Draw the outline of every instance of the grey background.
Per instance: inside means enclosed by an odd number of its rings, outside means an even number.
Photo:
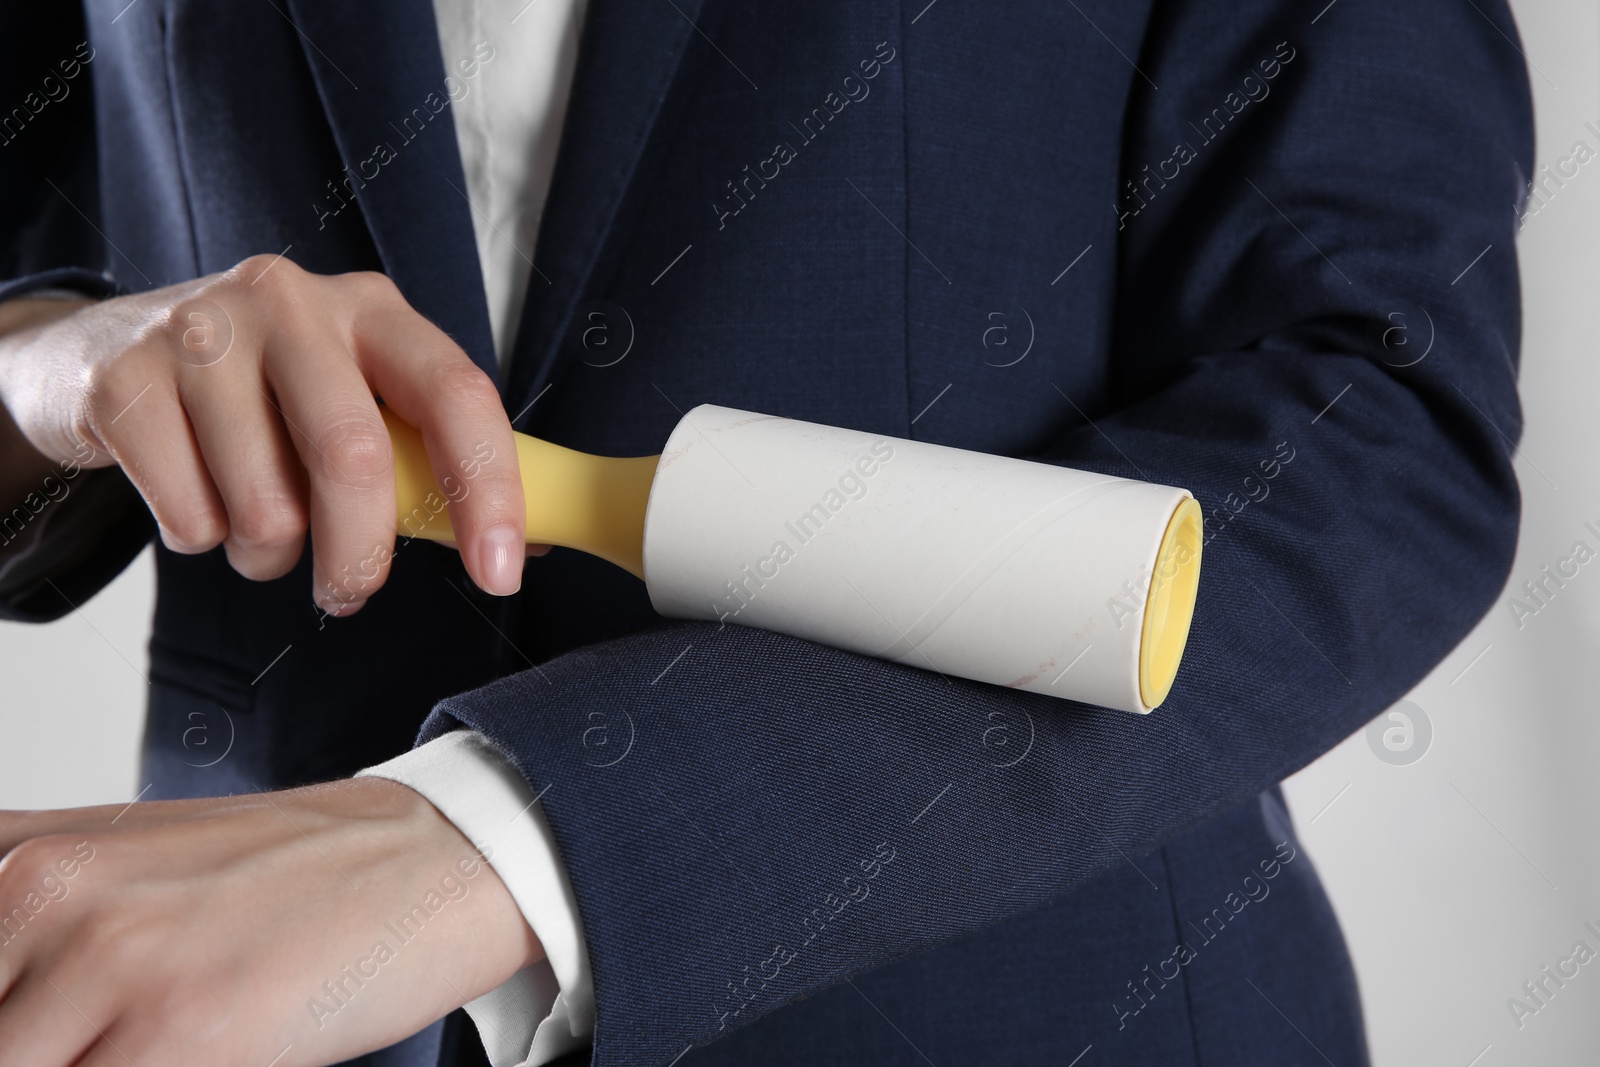
[[[1600,559],[1588,565],[1520,629],[1506,602],[1510,592],[1583,539],[1600,548],[1584,521],[1600,526],[1600,482],[1593,470],[1600,439],[1600,366],[1595,357],[1595,308],[1600,270],[1600,164],[1598,157],[1558,188],[1520,236],[1526,314],[1521,382],[1527,428],[1517,460],[1526,508],[1511,586],[1475,632],[1407,698],[1427,717],[1433,733],[1423,757],[1402,765],[1378,758],[1364,733],[1353,737],[1287,783],[1301,835],[1335,903],[1356,960],[1375,1061],[1381,1067],[1600,1063],[1600,960],[1585,967],[1519,1030],[1506,1001],[1582,939],[1600,953],[1600,940],[1582,928],[1587,920],[1600,927],[1600,792],[1600,718]],[[37,808],[129,801],[139,792],[135,756],[141,725],[153,583],[149,551],[109,588],[68,618],[41,628],[0,622],[0,809]],[[1538,164],[1555,164],[1580,139],[1600,156],[1600,96],[1600,8],[1578,0],[1520,0],[1513,4],[1522,30],[1538,112]],[[1309,1050],[1284,1051],[1298,1063]]]

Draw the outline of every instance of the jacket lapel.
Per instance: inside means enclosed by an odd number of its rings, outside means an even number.
[[[436,21],[430,0],[286,0],[359,206],[385,269],[414,307],[457,341],[477,365],[499,381],[469,204],[445,82]]]
[[[519,328],[505,400],[520,429],[529,429],[537,415],[531,404],[549,381],[570,323],[604,249],[618,237],[613,225],[689,42],[696,36],[705,0],[655,0],[643,4],[627,0],[589,0],[558,160],[542,221],[533,273]]]
[[[446,92],[436,24],[430,0],[286,0],[365,220],[386,270],[414,306],[451,335],[488,374],[499,380],[469,203]],[[535,263],[504,396],[508,411],[525,415],[519,429],[530,423],[530,403],[548,382],[570,321],[612,232],[617,214],[706,2],[689,0],[634,5],[625,0],[589,0],[557,166],[542,222]],[[404,121],[420,112],[428,122]]]

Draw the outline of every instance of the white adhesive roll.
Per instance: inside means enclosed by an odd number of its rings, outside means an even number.
[[[671,618],[727,620],[946,674],[1145,714],[1165,699],[1187,632],[1199,566],[1200,512],[1185,489],[703,404],[687,413],[675,428],[659,461],[646,510],[643,551],[646,584],[655,610]]]

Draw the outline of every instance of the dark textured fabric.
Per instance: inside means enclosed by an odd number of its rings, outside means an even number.
[[[8,513],[0,513],[0,602],[6,606],[1,616],[17,621],[48,621],[64,616],[123,571],[153,535],[156,524],[137,491],[119,467],[85,471],[70,464]]]
[[[276,583],[246,582],[221,557],[159,555],[146,757],[152,796],[196,795],[340,776],[403,749],[440,699],[422,737],[470,724],[510,752],[537,791],[572,875],[595,970],[597,1063],[1047,1063],[1118,1064],[1365,1063],[1357,994],[1335,921],[1271,786],[1354,731],[1422,678],[1479,619],[1504,582],[1520,507],[1508,449],[1522,425],[1514,383],[1519,325],[1513,227],[1533,154],[1527,80],[1504,3],[1344,1],[1320,13],[1282,0],[964,4],[591,1],[570,112],[504,400],[519,426],[568,446],[617,455],[655,452],[684,409],[705,401],[1186,486],[1206,508],[1208,541],[1191,643],[1169,701],[1146,718],[960,681],[756,631],[659,620],[639,583],[612,567],[561,549],[529,565],[522,595],[502,601],[477,593],[448,549],[405,543],[387,587],[356,617],[322,623],[309,602],[309,562]],[[7,196],[46,203],[45,167],[73,168],[108,241],[103,260],[27,254],[19,272],[73,263],[137,290],[284,250],[312,270],[384,269],[486,369],[494,364],[449,108],[430,110],[444,78],[428,0],[219,5],[193,0],[91,1],[94,115],[73,113],[52,160],[0,158]],[[394,1065],[470,1036],[460,1023],[367,1062]],[[332,188],[383,143],[394,156],[342,196]],[[79,248],[77,213],[54,212],[61,248]],[[598,320],[618,349],[585,348]]]

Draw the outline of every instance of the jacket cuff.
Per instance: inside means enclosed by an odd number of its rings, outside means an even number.
[[[86,601],[112,580],[139,554],[155,532],[155,523],[139,494],[119,467],[110,467],[85,472],[68,462],[11,511],[0,515],[0,618],[28,622],[48,622],[63,616]]]
[[[51,269],[9,280],[0,280],[0,301],[37,294],[45,290],[68,290],[99,299],[120,295],[126,291],[107,275],[83,268],[67,267]]]

